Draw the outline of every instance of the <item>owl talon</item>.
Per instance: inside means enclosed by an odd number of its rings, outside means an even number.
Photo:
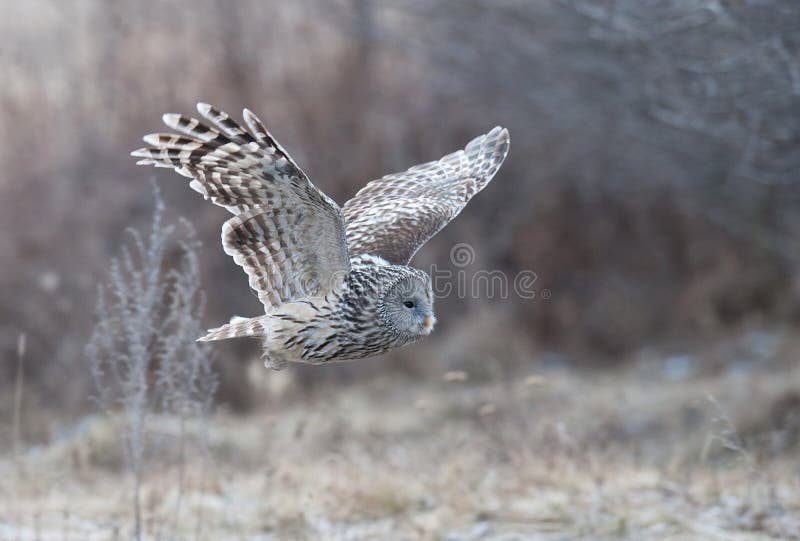
[[[288,360],[285,358],[277,357],[273,355],[268,356],[266,354],[262,356],[263,363],[265,367],[272,370],[277,371],[283,370],[288,364]]]

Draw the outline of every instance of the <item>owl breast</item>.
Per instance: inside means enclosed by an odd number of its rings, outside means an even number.
[[[318,298],[282,305],[281,309],[271,314],[272,326],[270,335],[264,344],[266,358],[281,358],[287,355],[303,362],[318,364],[330,361],[351,360],[376,355],[414,341],[411,337],[392,332],[384,325],[379,312],[379,305],[383,288],[407,274],[407,268],[381,265],[355,266],[348,275],[341,288],[330,293],[324,298]]]

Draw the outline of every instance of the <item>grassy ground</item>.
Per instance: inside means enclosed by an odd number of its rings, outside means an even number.
[[[790,365],[775,366],[769,362],[703,374],[687,372],[688,359],[681,357],[658,363],[648,361],[615,373],[581,374],[566,370],[503,374],[481,380],[459,371],[423,381],[395,377],[310,391],[297,387],[289,370],[279,374],[255,369],[266,398],[261,410],[247,418],[219,412],[207,423],[207,453],[198,451],[202,433],[190,425],[184,469],[180,468],[175,419],[152,418],[155,434],[143,491],[144,527],[147,539],[241,539],[542,540],[609,539],[654,540],[683,539],[714,540],[800,539],[800,463],[798,456],[800,372]],[[128,539],[131,531],[130,479],[125,475],[118,443],[118,419],[88,418],[45,445],[0,460],[0,539]]]

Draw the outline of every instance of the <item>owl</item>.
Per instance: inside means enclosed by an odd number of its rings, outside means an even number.
[[[222,247],[249,276],[249,284],[265,307],[264,315],[248,318],[234,317],[229,323],[208,331],[201,342],[249,336],[262,340],[262,359],[269,368],[281,369],[291,361],[315,364],[368,357],[411,343],[431,333],[436,321],[431,278],[424,272],[407,265],[419,248],[459,213],[470,199],[490,182],[507,155],[510,141],[508,130],[497,127],[468,143],[465,148],[437,160],[371,181],[341,208],[315,185],[249,109],[242,111],[246,128],[216,108],[202,102],[196,106],[201,119],[175,114],[165,114],[162,121],[176,133],[156,133],[144,136],[147,146],[132,152],[140,164],[171,168],[191,180],[188,186],[234,215],[222,225]]]

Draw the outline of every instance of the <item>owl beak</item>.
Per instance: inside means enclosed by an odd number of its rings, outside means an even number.
[[[423,335],[428,335],[433,329],[434,325],[436,321],[435,317],[431,314],[426,315],[421,329]]]

